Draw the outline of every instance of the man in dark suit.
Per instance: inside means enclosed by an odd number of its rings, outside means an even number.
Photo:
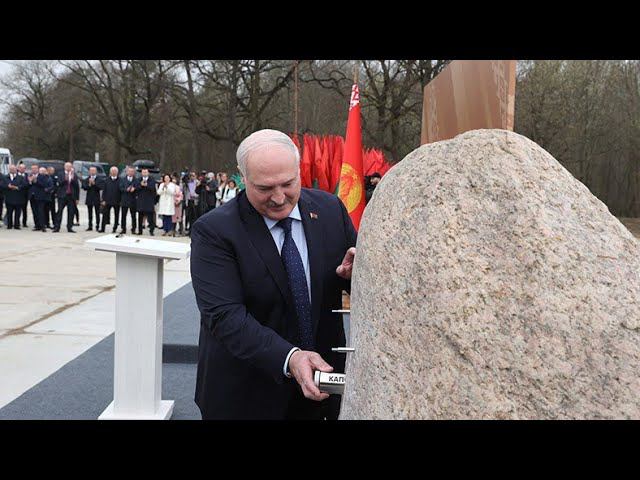
[[[126,228],[127,212],[130,213],[132,227],[130,232],[135,235],[136,227],[136,206],[135,177],[135,169],[132,167],[126,167],[126,176],[120,180],[121,202],[121,234],[126,233]]]
[[[36,226],[35,230],[46,232],[46,225],[45,208],[46,204],[50,199],[50,195],[53,190],[53,181],[49,176],[46,168],[41,166],[37,175],[35,183],[32,187],[34,190],[33,198],[36,206],[36,213],[35,217],[36,221]]]
[[[121,197],[120,184],[120,180],[118,177],[118,169],[115,165],[110,168],[110,175],[105,180],[102,195],[101,204],[103,209],[102,214],[102,224],[99,231],[104,234],[105,230],[105,226],[110,219],[110,212],[112,208],[114,212],[114,221],[112,231],[114,234],[118,226],[119,218],[119,212]]]
[[[57,189],[59,185],[59,180],[54,167],[48,167],[47,170],[49,177],[52,181],[52,188],[49,194],[45,203],[45,227],[51,229],[52,229],[55,224],[55,217],[56,219],[55,210],[55,201]]]
[[[20,230],[20,218],[22,211],[22,206],[24,199],[24,195],[23,191],[27,188],[27,184],[25,178],[17,174],[17,169],[15,165],[9,165],[9,174],[3,177],[2,184],[5,194],[5,201],[7,208],[7,228],[12,229]]]
[[[157,195],[156,184],[155,180],[149,175],[148,169],[141,169],[141,178],[135,181],[136,207],[138,211],[138,235],[142,235],[143,218],[146,217],[150,235],[154,237],[154,231],[156,223],[155,210],[155,200]]]
[[[345,337],[341,315],[330,311],[342,308],[342,290],[350,290],[351,271],[355,254],[356,233],[345,208],[337,197],[319,190],[301,189],[298,150],[286,134],[273,130],[261,130],[247,137],[240,145],[237,152],[238,166],[243,175],[246,189],[231,201],[199,218],[192,228],[191,276],[201,319],[195,399],[204,419],[337,419],[340,397],[320,392],[313,382],[313,370],[344,372],[344,354],[332,352],[331,348],[345,346]]]
[[[89,176],[82,181],[82,189],[87,192],[85,201],[88,211],[88,227],[85,231],[89,231],[93,230],[93,214],[95,211],[96,226],[96,230],[99,230],[100,226],[100,193],[104,186],[102,181],[97,178],[97,168],[93,166],[89,168]]]
[[[32,164],[30,167],[31,172],[27,174],[27,179],[29,186],[28,192],[27,196],[29,205],[31,210],[34,222],[34,226],[33,231],[41,230],[40,226],[40,220],[38,217],[38,212],[37,201],[35,198],[36,192],[37,186],[36,188],[37,179],[39,171],[39,166],[36,164]]]
[[[24,179],[25,183],[25,187],[21,191],[22,197],[22,201],[20,205],[20,209],[22,217],[22,227],[27,227],[27,211],[28,203],[29,185],[28,178],[26,170],[26,165],[22,163],[18,167],[18,175]]]
[[[70,162],[64,163],[64,173],[59,180],[59,185],[57,189],[58,207],[56,222],[54,226],[53,232],[59,232],[61,224],[63,211],[66,207],[67,211],[67,231],[71,233],[75,233],[72,227],[75,214],[77,198],[79,198],[80,185],[77,177]]]

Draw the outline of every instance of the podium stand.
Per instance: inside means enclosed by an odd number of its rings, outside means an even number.
[[[163,303],[163,273],[164,259],[174,260],[188,258],[190,251],[190,245],[182,243],[129,236],[119,236],[113,234],[90,239],[85,243],[96,251],[116,252],[116,292],[114,362],[114,399],[99,417],[99,420],[116,419],[167,420],[173,413],[174,400],[161,400],[162,370]]]

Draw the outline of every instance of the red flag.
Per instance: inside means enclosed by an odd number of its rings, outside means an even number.
[[[312,180],[314,188],[316,188],[327,191],[329,190],[328,179],[327,181],[325,163],[326,157],[322,154],[324,154],[321,141],[319,136],[315,136],[314,149],[314,161],[312,165]]]
[[[343,138],[340,136],[334,136],[332,144],[333,148],[332,160],[330,167],[331,172],[330,176],[330,180],[331,192],[337,195],[341,169],[342,165],[344,142]]]
[[[358,85],[354,83],[352,90],[348,118],[345,146],[340,178],[338,194],[345,206],[356,230],[358,230],[365,205],[365,199],[363,165],[363,155],[361,132],[361,117]]]
[[[296,146],[301,154],[301,146],[297,134],[291,134],[290,137],[291,137],[293,142]]]
[[[327,192],[332,193],[333,191],[331,188],[331,168],[330,164],[332,156],[332,146],[329,141],[329,136],[324,136],[322,140],[322,165],[324,170],[324,174],[323,178],[327,188],[320,187]]]
[[[304,146],[301,158],[300,167],[300,171],[301,183],[302,187],[307,188],[311,188],[312,184],[311,175],[311,168],[312,162],[310,142],[309,136],[305,134],[303,137],[303,146]]]

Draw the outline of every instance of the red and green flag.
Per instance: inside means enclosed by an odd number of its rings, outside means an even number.
[[[344,204],[356,230],[358,230],[365,205],[365,198],[363,164],[363,156],[359,91],[358,86],[354,83],[351,94],[345,145],[344,149],[338,189],[338,195]]]

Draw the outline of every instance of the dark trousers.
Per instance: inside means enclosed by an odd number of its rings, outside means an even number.
[[[28,206],[28,202],[25,198],[25,203],[20,205],[20,207],[22,215],[22,226],[25,227],[27,226],[27,216]]]
[[[96,225],[96,229],[99,229],[100,223],[100,214],[99,205],[87,205],[88,213],[88,224],[89,228],[92,228],[93,224],[93,214],[95,211],[95,216],[96,220],[95,225]]]
[[[119,213],[120,207],[117,205],[105,205],[103,208],[102,217],[102,221],[101,230],[104,231],[107,223],[110,222],[110,212],[112,208],[114,212],[114,216],[113,231],[115,233],[119,223]]]
[[[162,220],[163,224],[162,229],[166,232],[168,232],[172,230],[175,226],[172,221],[172,215],[162,215]]]
[[[47,202],[42,200],[39,200],[35,202],[36,204],[36,210],[37,214],[35,222],[37,229],[41,230],[45,229],[46,223],[45,211]]]
[[[3,212],[4,214],[4,196],[0,196],[0,221],[3,221],[4,219]]]
[[[186,207],[185,216],[186,220],[185,229],[190,231],[191,227],[197,218],[196,217],[196,208],[194,200],[188,200]]]
[[[45,226],[49,227],[55,225],[55,200],[45,202],[44,214],[45,222],[44,220]]]
[[[151,235],[153,233],[156,225],[155,216],[155,212],[151,211],[152,212],[148,212],[138,211],[138,234],[142,234],[143,217],[147,219],[148,227]]]
[[[59,198],[58,201],[58,211],[57,211],[55,227],[56,229],[60,229],[62,218],[63,211],[66,207],[67,211],[67,230],[72,230],[74,218],[76,211],[75,200],[72,195],[67,195],[63,198]]]
[[[298,389],[291,399],[285,415],[285,420],[337,420],[337,413],[335,409],[335,404],[339,399],[334,399],[335,395],[330,396],[328,399],[319,402],[305,398],[300,389]]]
[[[127,217],[127,212],[131,213],[130,214],[131,220],[131,228],[133,233],[136,229],[136,209],[133,207],[121,206],[121,221],[122,231],[126,233],[127,223],[126,221]]]
[[[7,212],[8,228],[20,228],[20,218],[22,210],[22,205],[13,205],[7,204]]]

